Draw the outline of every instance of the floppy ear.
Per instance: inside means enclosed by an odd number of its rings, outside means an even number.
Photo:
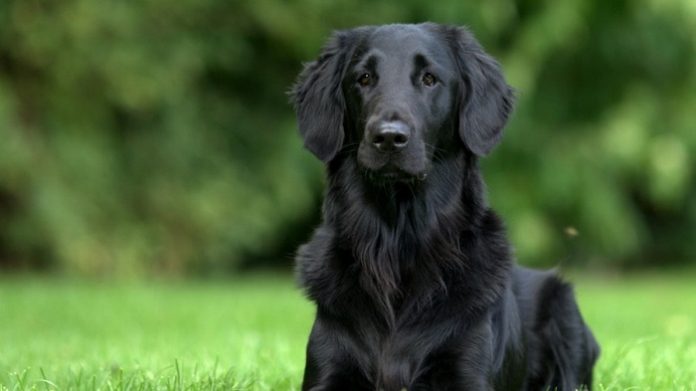
[[[454,47],[455,57],[458,63],[460,75],[465,87],[460,89],[459,126],[459,134],[465,145],[476,155],[483,156],[489,153],[499,142],[502,137],[504,127],[513,109],[514,101],[514,92],[506,82],[497,61],[487,54],[469,31],[460,27],[454,27]]]
[[[334,158],[342,146],[344,138],[343,120],[346,107],[341,84],[347,65],[349,57],[349,32],[336,32],[325,45],[320,55],[316,60],[305,65],[290,93],[291,100],[295,108],[300,133],[304,140],[305,147],[324,162],[328,162]]]

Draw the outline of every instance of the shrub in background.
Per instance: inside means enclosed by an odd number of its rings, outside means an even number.
[[[232,2],[211,0],[126,2],[13,0],[0,3],[0,267],[47,268],[83,275],[204,274],[235,270],[243,261],[264,255],[290,265],[289,248],[311,228],[321,193],[321,165],[302,149],[285,93],[304,61],[313,59],[330,30],[363,24],[432,21],[469,25],[490,52],[500,59],[510,83],[518,89],[518,106],[503,143],[484,164],[493,204],[504,216],[523,264],[563,263],[630,264],[696,261],[696,176],[693,157],[696,150],[696,39],[696,10],[689,1],[592,1],[538,2],[497,0],[471,6],[454,0],[436,2],[409,1],[277,1]]]

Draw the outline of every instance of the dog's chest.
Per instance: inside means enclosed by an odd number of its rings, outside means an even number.
[[[365,353],[369,358],[368,362],[370,367],[368,372],[372,374],[374,384],[378,384],[382,390],[397,390],[408,389],[418,381],[417,377],[424,372],[428,365],[427,351],[418,348],[418,340],[423,337],[427,338],[428,330],[420,330],[417,334],[407,329],[397,329],[386,331],[378,331],[373,328],[372,335],[368,337],[360,344],[366,349]]]
[[[383,313],[378,316],[366,316],[365,307],[362,307],[361,312],[355,314],[353,325],[353,331],[349,334],[354,336],[355,346],[359,346],[362,352],[354,356],[368,358],[363,362],[373,377],[373,384],[379,384],[383,390],[393,390],[412,389],[413,385],[423,381],[433,358],[431,354],[435,351],[441,350],[447,339],[447,322],[438,322],[429,315],[426,320],[425,314],[434,314],[433,308],[421,308],[417,312],[417,306],[408,298],[393,301],[393,317],[389,325],[386,321]],[[379,307],[373,307],[373,311],[380,311]]]

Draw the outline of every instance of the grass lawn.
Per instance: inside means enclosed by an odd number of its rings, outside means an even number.
[[[13,390],[114,390],[233,390],[298,390],[304,363],[304,347],[314,310],[295,288],[289,276],[263,276],[224,282],[148,283],[104,283],[32,278],[0,278],[0,389]],[[583,312],[604,349],[594,378],[597,390],[696,390],[696,273],[681,273],[609,278],[585,275],[573,276]]]

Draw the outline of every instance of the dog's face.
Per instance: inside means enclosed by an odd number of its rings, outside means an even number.
[[[341,155],[356,159],[359,166],[373,179],[393,181],[424,180],[431,168],[435,152],[459,148],[480,156],[487,154],[499,140],[512,107],[512,91],[505,82],[496,62],[484,52],[470,33],[463,28],[426,24],[414,25],[393,25],[359,28],[336,33],[327,44],[319,58],[305,67],[291,93],[297,111],[299,127],[307,148],[323,161],[328,162]]]
[[[342,83],[348,112],[355,121],[351,127],[348,142],[358,144],[357,159],[360,166],[379,180],[407,180],[426,177],[434,151],[445,139],[452,140],[455,133],[452,122],[457,81],[456,65],[447,45],[432,32],[424,32],[416,26],[386,26],[377,29],[356,48]]]

